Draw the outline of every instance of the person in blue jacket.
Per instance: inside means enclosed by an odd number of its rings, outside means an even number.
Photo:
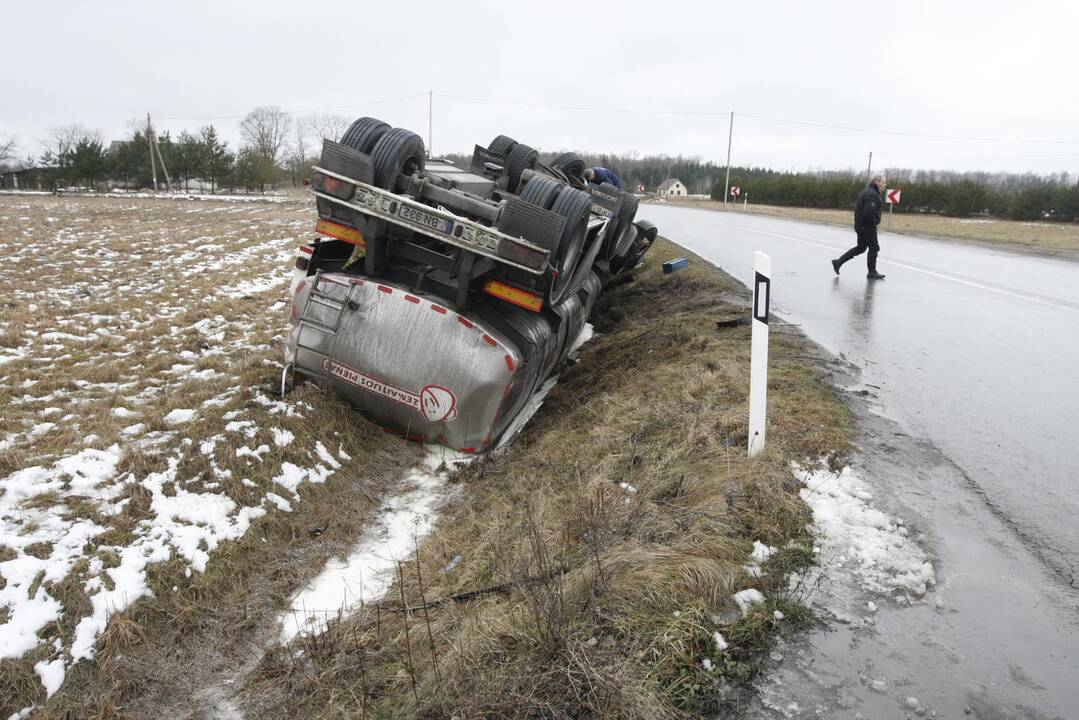
[[[584,172],[584,176],[587,181],[597,184],[610,183],[619,189],[623,189],[623,184],[618,175],[611,170],[603,167],[588,168]]]
[[[867,251],[867,278],[873,280],[883,280],[885,276],[877,271],[876,263],[879,250],[877,230],[882,214],[882,198],[887,182],[884,176],[878,174],[859,194],[856,201],[854,213],[854,226],[857,238],[857,244],[838,258],[830,260],[836,276],[840,273],[841,266],[850,259]]]

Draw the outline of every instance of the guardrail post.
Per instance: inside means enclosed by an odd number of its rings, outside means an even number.
[[[770,302],[771,260],[769,256],[759,251],[755,253],[755,277],[753,289],[750,388],[750,401],[748,435],[748,455],[753,458],[764,449],[766,437],[766,416],[767,394],[769,318]]]

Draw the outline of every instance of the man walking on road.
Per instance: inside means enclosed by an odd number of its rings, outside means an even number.
[[[857,196],[854,212],[854,226],[857,237],[857,245],[849,250],[840,257],[831,261],[835,274],[839,275],[841,266],[850,259],[868,250],[867,263],[867,278],[871,280],[885,279],[884,275],[877,272],[876,263],[879,247],[877,236],[877,227],[881,221],[882,211],[882,198],[887,182],[884,176],[878,174]]]

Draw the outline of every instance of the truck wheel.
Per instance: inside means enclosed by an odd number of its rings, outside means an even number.
[[[613,226],[605,238],[604,247],[601,251],[601,255],[608,260],[615,258],[618,242],[624,230],[632,223],[639,205],[639,199],[635,196],[618,190],[615,186],[608,183],[602,183],[600,187],[605,190],[621,196],[622,200],[617,212],[611,219]]]
[[[555,256],[550,260],[557,274],[548,291],[548,302],[553,303],[559,302],[565,294],[573,278],[587,234],[587,225],[591,210],[591,197],[588,193],[568,187],[562,189],[551,208],[551,211],[565,218],[565,226]]]
[[[650,221],[646,220],[640,220],[635,222],[644,241],[649,245],[655,240],[658,234],[658,227]]]
[[[583,182],[583,175],[585,168],[585,162],[580,156],[570,151],[559,156],[552,161],[551,167],[559,170],[569,177]]]
[[[525,186],[520,195],[521,200],[537,206],[545,210],[550,210],[558,195],[565,186],[552,178],[534,176]]]
[[[488,150],[503,155],[507,154],[519,143],[515,140],[505,135],[499,135],[488,145]]]
[[[388,124],[375,118],[363,117],[353,122],[340,139],[340,143],[366,154],[370,155],[377,141],[392,127]]]
[[[421,137],[403,128],[395,128],[385,133],[374,146],[372,151],[375,185],[392,192],[398,192],[398,179],[401,174],[410,175],[425,168],[425,148]]]
[[[529,146],[519,143],[509,151],[506,164],[506,174],[508,181],[507,189],[511,192],[516,192],[521,180],[522,173],[527,169],[534,169],[538,159],[538,152]]]

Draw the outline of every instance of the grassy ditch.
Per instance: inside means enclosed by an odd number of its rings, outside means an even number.
[[[545,405],[507,452],[482,459],[456,474],[463,490],[444,512],[437,530],[399,565],[397,582],[385,599],[319,634],[269,652],[251,675],[236,701],[253,718],[589,717],[676,718],[723,706],[727,688],[751,677],[774,637],[810,622],[786,576],[813,561],[807,513],[788,463],[846,449],[850,419],[842,403],[805,362],[805,341],[784,324],[773,324],[769,395],[769,445],[757,459],[746,459],[750,327],[718,328],[717,320],[747,313],[744,288],[697,258],[679,274],[663,275],[658,264],[685,251],[661,239],[635,281],[608,291],[592,319],[601,336],[583,349],[579,363],[565,369]],[[755,540],[778,548],[756,580],[743,569]],[[756,587],[767,599],[743,615],[731,600],[734,592]],[[727,640],[721,652],[715,633]]]

